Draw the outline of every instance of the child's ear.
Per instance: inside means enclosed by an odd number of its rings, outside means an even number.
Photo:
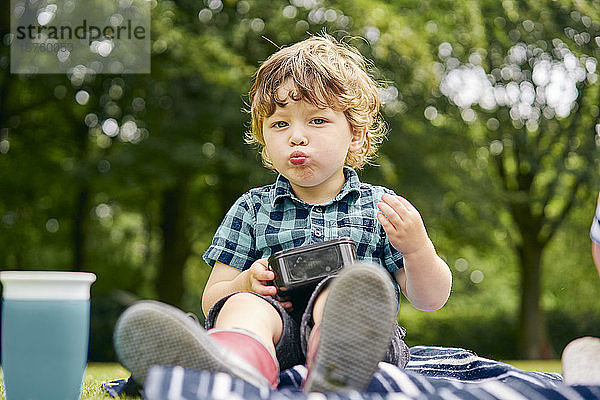
[[[352,136],[349,151],[357,151],[361,149],[366,139],[366,128],[361,128],[363,129],[353,129],[352,132]]]

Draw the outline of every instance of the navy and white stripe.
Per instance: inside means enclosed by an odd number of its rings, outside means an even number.
[[[232,399],[296,400],[311,399],[333,400],[376,399],[454,399],[491,400],[499,399],[516,400],[534,400],[538,399],[565,400],[600,399],[600,386],[570,386],[563,383],[560,374],[524,371],[504,363],[480,357],[464,349],[423,346],[411,347],[411,359],[405,370],[382,362],[366,392],[324,393],[305,394],[301,392],[301,383],[306,375],[306,367],[298,366],[281,372],[279,389],[259,388],[226,374],[186,369],[179,367],[153,367],[148,376],[144,390],[144,400],[193,400]]]

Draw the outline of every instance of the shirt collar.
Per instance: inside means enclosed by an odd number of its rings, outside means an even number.
[[[348,166],[344,166],[343,171],[345,178],[345,182],[339,193],[330,201],[321,205],[327,205],[340,200],[352,193],[359,193],[360,183],[359,177],[355,170]],[[274,185],[274,189],[272,197],[272,205],[274,206],[285,198],[289,198],[303,204],[307,204],[305,202],[297,198],[294,193],[289,180],[282,175],[279,174]]]

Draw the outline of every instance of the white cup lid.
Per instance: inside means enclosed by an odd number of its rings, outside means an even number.
[[[80,272],[47,271],[0,271],[0,280],[3,286],[2,296],[6,299],[21,300],[86,300],[90,298],[90,286],[97,279],[94,273]]]

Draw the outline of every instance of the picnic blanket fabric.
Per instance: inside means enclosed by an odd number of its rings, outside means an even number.
[[[144,400],[213,400],[229,399],[298,400],[413,399],[462,399],[483,400],[506,399],[512,400],[537,399],[565,399],[569,400],[600,399],[600,386],[570,386],[563,383],[560,374],[520,370],[508,364],[480,357],[469,351],[457,348],[422,346],[411,347],[411,359],[405,370],[382,362],[365,392],[321,393],[303,394],[300,387],[307,371],[305,366],[298,366],[281,372],[278,390],[256,387],[240,379],[221,373],[188,369],[180,367],[156,366],[150,370],[144,388]],[[115,381],[104,386],[114,397],[122,389],[123,381]]]

